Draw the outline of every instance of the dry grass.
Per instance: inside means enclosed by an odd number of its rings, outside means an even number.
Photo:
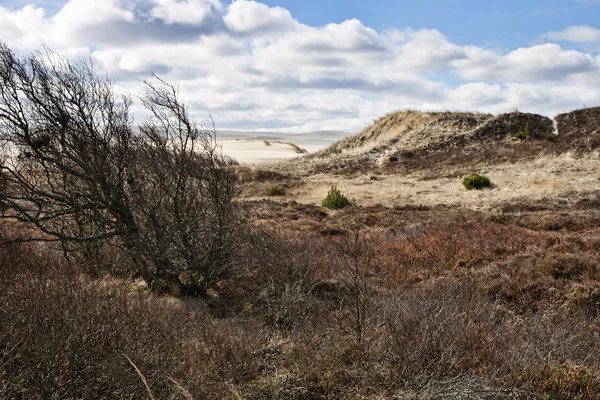
[[[530,157],[524,147],[540,142],[525,141],[513,147],[527,156],[509,161],[444,164],[437,170],[423,165],[400,176],[392,166],[357,172],[344,180],[344,169],[312,177],[258,169],[239,168],[238,173],[248,183],[248,202],[256,227],[235,255],[233,268],[205,301],[148,295],[123,273],[111,277],[74,256],[69,267],[60,252],[48,245],[26,244],[5,246],[0,251],[0,398],[31,399],[116,398],[197,399],[600,399],[600,222],[597,158],[593,153],[561,152]],[[318,206],[331,185],[337,185],[358,200],[358,207],[332,212]],[[459,180],[474,165],[490,176],[496,188],[476,193],[464,191]],[[286,201],[264,200],[251,195],[276,184],[286,187]],[[115,249],[98,248],[96,254],[110,260]],[[2,226],[5,238],[18,226]],[[447,114],[428,114],[439,124]],[[489,118],[465,113],[464,118]]]
[[[600,142],[597,138],[597,109],[587,109],[557,117],[558,135],[554,135],[552,120],[538,115],[515,112],[496,116],[466,113],[425,113],[417,111],[403,111],[385,116],[355,135],[338,142],[322,152],[300,159],[277,163],[264,164],[256,168],[256,175],[261,170],[276,172],[294,187],[288,192],[297,202],[319,204],[331,185],[343,188],[362,205],[382,204],[390,207],[409,204],[435,205],[444,204],[473,208],[491,208],[518,201],[538,201],[548,197],[557,198],[569,197],[576,202],[597,189],[598,169],[597,150]],[[474,171],[488,175],[496,185],[493,190],[476,193],[463,193],[460,189],[460,179]],[[260,198],[265,190],[264,184],[248,178],[248,185],[244,195],[253,200]],[[343,179],[350,174],[356,179]]]
[[[275,162],[261,167],[282,171],[301,176],[338,170],[349,172],[370,170],[418,156],[436,157],[443,153],[445,157],[450,153],[454,153],[460,157],[454,164],[483,155],[478,147],[486,147],[485,155],[490,156],[489,148],[505,147],[511,145],[524,148],[526,153],[539,154],[540,150],[552,143],[546,139],[553,135],[554,129],[551,119],[538,115],[515,112],[494,116],[490,114],[477,114],[466,112],[426,112],[407,110],[388,114],[377,120],[360,132],[336,142],[326,149],[302,158],[284,162]],[[503,154],[494,154],[492,158],[502,158]],[[419,166],[413,166],[408,162],[411,169]],[[527,146],[521,145],[527,141]]]
[[[289,198],[301,203],[319,205],[331,187],[336,186],[356,200],[358,205],[369,206],[379,204],[389,207],[411,205],[435,206],[441,204],[477,209],[489,210],[502,207],[515,202],[528,202],[533,203],[551,199],[575,204],[598,191],[599,165],[597,152],[578,157],[570,153],[559,155],[542,155],[529,160],[499,163],[492,165],[485,161],[465,167],[463,163],[454,168],[448,168],[438,174],[430,169],[425,169],[403,174],[383,171],[357,174],[354,179],[345,179],[344,174],[318,174],[295,179],[282,177],[276,182],[288,182],[290,187],[287,191]],[[465,191],[462,185],[462,178],[473,169],[488,176],[495,185],[489,190],[477,191]],[[245,187],[245,196],[251,200],[262,199],[271,182],[254,180]]]

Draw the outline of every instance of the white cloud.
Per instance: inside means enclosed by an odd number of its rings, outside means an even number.
[[[238,33],[251,34],[262,33],[293,29],[297,28],[300,24],[294,19],[289,11],[280,7],[268,7],[267,5],[251,0],[235,0],[228,8],[227,13],[224,17],[224,21],[227,27],[232,31]]]
[[[357,20],[349,20],[339,24],[329,24],[322,28],[303,26],[296,30],[281,34],[267,40],[260,39],[253,42],[253,67],[270,80],[267,85],[286,87],[294,86],[332,88],[369,86],[375,89],[385,83],[381,68],[390,62],[393,56],[392,49],[387,48],[383,39],[373,30],[364,26]]]
[[[172,24],[176,23],[183,24],[201,24],[216,11],[221,10],[222,6],[218,0],[153,0],[155,6],[151,9],[150,13],[153,18],[161,19],[168,24]]]
[[[465,79],[470,80],[503,80],[511,67],[509,61],[500,53],[490,50],[474,46],[464,46],[465,57],[452,61],[451,68],[459,75]]]
[[[33,5],[27,5],[24,7],[14,12],[0,6],[0,38],[15,43],[17,48],[27,48],[37,46],[45,35],[49,25],[46,19],[44,10]]]
[[[95,51],[91,56],[96,60],[109,72],[121,72],[137,74],[146,74],[153,70],[160,72],[178,70],[186,70],[190,76],[205,74],[209,72],[215,73],[224,71],[240,61],[244,61],[247,57],[245,44],[223,35],[203,37],[194,42],[174,44],[169,43],[159,44],[152,43],[138,46],[133,49],[125,47],[121,48],[113,48]]]
[[[599,29],[584,25],[580,26],[572,26],[565,29],[561,31],[552,31],[545,34],[544,37],[551,40],[560,41],[565,41],[579,43],[583,43],[600,42],[600,29]]]
[[[471,46],[465,48],[466,56],[461,59],[453,61],[451,65],[456,73],[465,79],[474,80],[530,82],[559,81],[567,80],[572,76],[578,74],[599,71],[599,65],[592,55],[574,50],[564,50],[558,44],[546,44],[517,49],[505,55],[495,52]]]
[[[93,46],[105,41],[119,31],[117,27],[125,25],[134,25],[136,21],[136,16],[131,10],[127,9],[117,0],[98,0],[94,1],[82,0],[71,0],[65,4],[63,8],[49,20],[49,28],[46,33],[45,41],[52,47],[66,48],[75,45]]]
[[[505,103],[506,97],[503,88],[498,84],[491,85],[483,82],[478,82],[474,83],[470,83],[459,86],[448,91],[448,99],[459,108],[464,108],[471,109],[474,107],[478,108],[484,106],[496,106]]]
[[[121,91],[136,89],[139,79],[153,71],[180,88],[181,94],[202,117],[208,107],[221,128],[296,131],[327,129],[357,130],[385,112],[408,107],[426,109],[466,109],[490,112],[505,112],[515,108],[549,115],[585,105],[600,105],[600,54],[568,48],[568,41],[592,42],[596,28],[571,27],[547,39],[561,41],[562,45],[549,43],[505,51],[470,45],[459,45],[436,29],[414,30],[400,27],[379,33],[356,19],[320,26],[308,26],[297,21],[289,11],[250,0],[236,0],[226,8],[217,0],[71,0],[52,18],[41,8],[30,5],[13,11],[0,7],[0,37],[19,51],[39,48],[42,42],[72,57],[92,56],[97,67],[107,71],[116,81]]]
[[[511,63],[514,70],[528,80],[562,79],[572,73],[585,72],[597,68],[593,57],[575,50],[563,50],[559,45],[553,44],[545,44],[531,47],[518,49],[508,54],[505,58]],[[519,79],[518,76],[513,76],[513,79]]]
[[[397,65],[404,67],[413,68],[428,72],[441,70],[447,68],[452,62],[466,58],[466,54],[465,49],[448,41],[446,37],[438,31],[434,29],[428,29],[409,33],[409,39],[404,43],[398,56]]]
[[[82,29],[87,29],[115,21],[132,23],[135,22],[135,17],[132,11],[125,8],[116,0],[97,0],[93,1],[85,0],[70,0],[52,19],[52,23],[56,29],[62,26],[65,30],[74,31]]]

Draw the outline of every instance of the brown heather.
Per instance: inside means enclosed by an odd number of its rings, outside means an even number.
[[[501,217],[450,209],[399,209],[396,220],[377,221],[383,225],[399,224],[403,229],[360,228],[358,245],[349,239],[374,213],[361,207],[335,215],[329,231],[317,230],[298,233],[285,229],[257,228],[235,260],[235,268],[217,286],[209,300],[180,299],[153,295],[122,278],[91,278],[66,265],[59,252],[45,245],[24,244],[8,246],[2,252],[0,398],[143,398],[168,399],[207,398],[254,399],[513,398],[594,399],[600,395],[600,300],[599,241],[593,238],[598,226],[593,222],[574,231],[541,229],[507,211]],[[361,341],[356,340],[356,297],[349,275],[349,255],[357,261],[368,292]]]

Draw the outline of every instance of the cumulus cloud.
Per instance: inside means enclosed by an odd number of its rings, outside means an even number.
[[[483,82],[479,82],[475,83],[470,83],[459,86],[448,91],[448,99],[460,108],[468,108],[477,103],[479,107],[488,106],[497,106],[506,102],[506,96],[502,87],[498,84],[491,85]]]
[[[574,50],[565,50],[558,45],[549,43],[514,50],[504,55],[491,51],[474,47],[466,48],[466,57],[451,63],[456,73],[464,78],[472,80],[500,81],[535,82],[568,80],[572,76],[579,74],[598,71],[599,66],[597,61],[592,55]]]
[[[151,10],[150,13],[153,18],[161,19],[168,24],[202,24],[208,18],[213,15],[216,11],[221,10],[222,6],[218,0],[154,0],[154,6]]]
[[[506,58],[512,65],[514,70],[529,80],[559,80],[570,74],[591,71],[598,68],[593,57],[575,50],[563,50],[559,45],[553,44],[546,44],[525,48],[520,48],[508,54]],[[514,79],[519,79],[515,75]]]
[[[581,43],[600,42],[600,30],[586,25],[580,26],[572,26],[565,29],[561,31],[551,31],[544,35],[548,40],[563,41]]]
[[[94,52],[93,57],[109,72],[117,72],[132,73],[132,76],[139,76],[152,71],[160,72],[187,71],[188,75],[202,76],[202,74],[222,72],[232,66],[242,67],[247,56],[245,46],[242,42],[236,41],[225,35],[205,36],[193,42],[174,44],[170,43],[160,44],[152,43],[138,46],[134,49],[126,48],[111,48]]]
[[[290,30],[301,26],[292,16],[288,10],[280,7],[268,7],[267,5],[251,0],[235,0],[228,8],[227,14],[224,17],[224,21],[227,27],[233,32],[244,34],[256,34],[274,32],[282,30]]]
[[[568,42],[597,42],[599,32],[590,26],[573,27],[543,35],[548,43],[504,51],[473,45],[459,45],[436,29],[415,30],[403,27],[378,32],[357,19],[317,26],[302,25],[288,10],[249,0],[235,0],[227,7],[217,0],[69,0],[54,16],[33,4],[12,11],[0,6],[0,37],[19,51],[39,48],[42,42],[72,57],[92,57],[95,66],[115,79],[120,91],[135,91],[139,84],[138,79],[153,71],[179,87],[182,95],[201,118],[209,108],[220,127],[238,129],[267,129],[293,132],[324,129],[357,130],[384,113],[406,107],[426,109],[466,109],[490,112],[505,112],[515,108],[550,115],[585,105],[600,105],[600,57],[597,53],[569,48]]]
[[[35,47],[40,41],[48,27],[49,23],[45,17],[45,11],[33,5],[27,5],[21,9],[15,11],[11,11],[0,6],[0,37],[12,43],[21,48]]]
[[[398,65],[428,71],[433,71],[442,70],[449,67],[452,62],[466,58],[466,54],[465,49],[448,41],[444,35],[435,29],[426,29],[409,33],[409,39],[402,45],[401,50],[398,56]]]
[[[51,19],[48,33],[51,43],[66,47],[72,44],[83,45],[95,45],[107,41],[113,37],[127,25],[133,26],[136,21],[136,16],[131,10],[127,9],[116,0],[89,1],[85,0],[71,0],[56,14]]]

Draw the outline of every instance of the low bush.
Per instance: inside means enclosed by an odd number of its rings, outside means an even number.
[[[269,188],[269,195],[272,196],[281,196],[285,195],[285,189],[281,186],[273,186]]]
[[[38,245],[15,245],[0,248],[0,349],[0,399],[40,399],[44,398],[67,399],[128,399],[225,398],[231,393],[227,385],[240,385],[252,380],[259,374],[260,355],[266,340],[257,325],[247,328],[240,324],[214,319],[200,300],[170,301],[163,297],[135,294],[131,285],[118,279],[92,280],[66,267],[57,254]],[[252,335],[243,332],[251,328]]]
[[[341,209],[350,206],[354,205],[355,201],[350,199],[346,196],[342,194],[338,188],[334,186],[332,186],[322,203],[322,206],[329,209]]]
[[[525,138],[529,139],[531,136],[531,125],[529,121],[527,121],[524,130],[523,134],[524,133]]]
[[[487,176],[479,174],[473,172],[467,176],[463,178],[462,185],[468,190],[474,189],[479,190],[491,186],[491,181]]]
[[[325,236],[266,224],[250,231],[244,247],[234,255],[231,272],[210,291],[210,299],[181,299],[155,294],[121,277],[80,274],[82,260],[64,260],[59,246],[43,243],[3,244],[0,253],[0,399],[82,398],[89,399],[201,399],[205,398],[246,399],[403,398],[470,398],[503,399],[513,398],[600,399],[598,367],[600,363],[600,287],[597,269],[598,243],[595,239],[577,240],[552,232],[539,232],[509,223],[497,223],[464,210],[397,209],[404,227],[391,230],[367,230],[358,237],[342,232]],[[373,218],[373,211],[363,207],[334,215],[342,228],[345,222]],[[0,225],[0,240],[14,237],[10,224]],[[310,212],[323,219],[327,213],[310,207]],[[367,314],[356,314],[360,304],[367,304]],[[421,224],[407,223],[415,212]],[[356,327],[364,323],[359,344]],[[387,213],[384,221],[393,224]]]

